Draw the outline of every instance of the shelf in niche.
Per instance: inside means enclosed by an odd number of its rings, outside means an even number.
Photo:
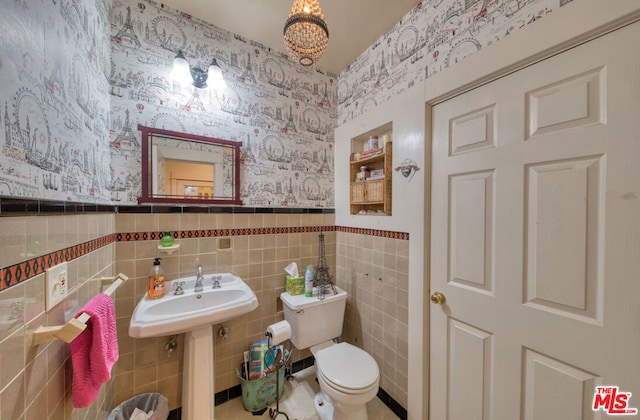
[[[350,215],[379,215],[392,216],[392,144],[393,124],[389,122],[374,129],[351,138],[351,152],[349,161],[350,173]],[[372,145],[376,150],[373,155],[364,156],[370,149]],[[377,137],[377,145],[370,144],[369,140],[373,136]],[[372,171],[380,172],[376,175],[371,176]]]

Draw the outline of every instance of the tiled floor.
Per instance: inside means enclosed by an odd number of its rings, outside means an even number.
[[[315,380],[315,372],[314,367],[310,367],[294,374],[294,379],[286,382],[283,399],[279,403],[280,411],[285,412],[291,420],[318,420],[313,404],[313,398],[319,390],[319,386]],[[269,419],[269,409],[261,416],[255,416],[251,413],[244,410],[241,398],[236,398],[214,408],[216,420]],[[369,420],[397,420],[398,418],[393,412],[376,397],[367,406]],[[285,416],[279,415],[275,420],[286,420]],[[275,404],[271,406],[275,409]]]

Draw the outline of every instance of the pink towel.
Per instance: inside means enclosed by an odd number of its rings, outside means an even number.
[[[71,351],[73,368],[72,397],[74,407],[79,408],[90,406],[98,394],[102,384],[111,378],[111,369],[118,358],[118,349],[115,311],[112,299],[108,294],[100,293],[89,301],[76,317],[85,312],[91,316],[87,323],[87,328],[71,342]]]

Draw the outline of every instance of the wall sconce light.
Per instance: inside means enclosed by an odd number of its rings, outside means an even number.
[[[186,84],[190,81],[193,86],[197,88],[203,89],[208,87],[207,80],[215,90],[221,90],[226,88],[226,83],[223,77],[221,68],[218,64],[216,58],[213,58],[206,72],[198,67],[191,66],[186,59],[182,51],[178,51],[173,63],[172,78]]]

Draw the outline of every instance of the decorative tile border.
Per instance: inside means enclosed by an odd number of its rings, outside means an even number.
[[[96,213],[116,213],[117,207],[109,205],[82,203],[40,200],[8,198],[4,197],[0,197],[0,217],[34,216],[35,215],[49,216],[56,215],[70,215]]]
[[[335,231],[335,226],[304,226],[302,227],[279,227],[257,228],[243,228],[221,229],[198,230],[180,231],[168,231],[174,239],[187,239],[217,237],[242,236],[253,235],[281,234],[319,232]],[[166,231],[161,232],[140,232],[120,233],[116,234],[118,242],[122,242],[146,240],[160,240]]]
[[[128,206],[118,206],[103,204],[97,204],[16,198],[0,196],[0,217],[8,217],[42,215],[68,215],[94,213],[148,214],[192,214],[196,213],[205,214],[335,214],[335,208],[295,208],[285,207],[281,208],[234,206],[202,206],[180,205],[150,205]]]
[[[380,386],[377,396],[392,412],[398,416],[400,420],[408,420],[408,413],[406,409],[398,402],[392,397]]]
[[[164,232],[127,232],[112,234],[30,259],[10,266],[0,268],[0,291],[16,285],[44,272],[49,268],[63,262],[68,262],[115,242],[126,242],[135,241],[158,240],[163,236]],[[294,227],[241,228],[225,229],[174,231],[169,232],[176,239],[205,238],[298,233],[325,232],[336,231],[405,240],[409,240],[409,233],[370,229],[339,226],[296,226]]]
[[[4,290],[45,272],[49,268],[64,262],[68,262],[113,243],[116,241],[116,234],[112,234],[89,241],[47,254],[40,256],[0,269],[0,291]]]
[[[409,240],[409,232],[401,232],[363,228],[350,227],[340,226],[335,226],[335,230],[339,232],[351,233],[358,234],[374,236],[394,239]]]
[[[335,214],[335,209],[329,208],[265,208],[259,207],[231,206],[227,207],[221,206],[188,206],[160,205],[152,205],[148,206],[121,206],[117,207],[117,212],[123,214],[192,214],[196,213],[203,214]]]

